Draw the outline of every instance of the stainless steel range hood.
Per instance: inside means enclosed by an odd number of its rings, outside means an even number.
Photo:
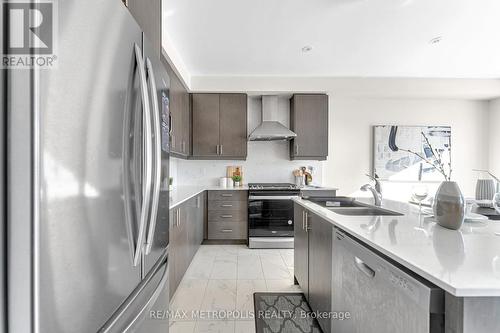
[[[278,121],[278,96],[262,96],[262,122],[249,136],[249,141],[269,141],[290,140],[297,136],[296,134]]]

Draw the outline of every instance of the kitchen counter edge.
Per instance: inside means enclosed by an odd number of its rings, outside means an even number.
[[[355,238],[361,242],[373,248],[409,270],[433,283],[447,292],[456,297],[500,297],[500,279],[498,279],[498,285],[492,285],[491,279],[486,286],[482,288],[482,283],[474,279],[463,278],[473,285],[468,287],[466,282],[462,281],[460,286],[453,285],[453,282],[447,281],[440,277],[434,272],[418,265],[418,260],[414,259],[423,253],[416,251],[421,249],[417,247],[412,255],[408,255],[408,251],[399,251],[401,253],[406,255],[399,255],[397,247],[389,248],[383,245],[383,241],[375,241],[354,228],[352,218],[337,214],[314,203],[301,198],[295,198],[294,202],[309,210]],[[412,213],[400,216],[402,222],[412,222],[417,218],[414,212],[419,210],[407,203],[385,200],[382,207],[394,210],[394,207],[407,207],[407,211]],[[357,216],[358,223],[367,223],[374,216]],[[459,273],[450,272],[454,277],[448,277],[452,281],[460,280]],[[408,226],[404,226],[407,233],[413,228],[412,223]],[[443,232],[455,232],[436,225],[435,227],[444,229]],[[409,245],[406,244],[400,244],[401,249]],[[362,203],[367,200],[361,199]],[[422,244],[422,247],[427,246]],[[468,280],[473,280],[472,283]]]

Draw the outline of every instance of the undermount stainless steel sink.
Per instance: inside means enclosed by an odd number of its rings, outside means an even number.
[[[355,198],[345,197],[317,197],[315,198],[308,198],[307,200],[330,210],[336,213],[341,215],[354,216],[402,216],[403,214],[383,208],[359,202]]]
[[[349,207],[327,208],[336,213],[341,215],[356,216],[402,216],[403,214],[385,209],[377,207],[364,206],[366,207]]]
[[[314,198],[308,198],[307,200],[326,208],[331,209],[335,208],[354,207],[366,207],[366,205],[356,201],[354,198],[344,197],[327,197],[329,198],[321,197],[316,197]]]

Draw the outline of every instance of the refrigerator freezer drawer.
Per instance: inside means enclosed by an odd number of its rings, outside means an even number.
[[[169,276],[169,266],[167,253],[156,263],[153,268],[139,285],[108,321],[99,331],[101,333],[130,333],[134,332],[163,333],[168,333]]]

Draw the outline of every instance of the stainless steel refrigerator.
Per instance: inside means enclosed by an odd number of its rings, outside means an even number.
[[[29,332],[52,333],[129,332],[168,333],[168,236],[169,84],[169,78],[159,59],[159,54],[152,49],[140,28],[120,0],[66,0],[55,2],[58,10],[57,49],[57,67],[39,70],[18,69],[0,70],[0,102],[2,107],[0,145],[1,162],[0,169],[0,256],[0,332],[19,333]],[[8,43],[10,26],[3,21],[4,40]]]

